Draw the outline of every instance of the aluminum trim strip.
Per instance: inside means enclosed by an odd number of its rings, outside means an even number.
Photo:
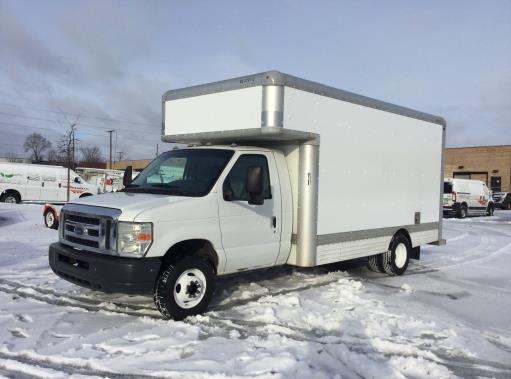
[[[232,90],[257,86],[287,86],[324,96],[333,98],[376,109],[409,117],[445,126],[446,122],[442,117],[422,112],[346,91],[311,81],[289,75],[276,71],[270,71],[262,73],[215,82],[179,89],[167,91],[162,97],[163,101],[173,100]]]
[[[224,143],[228,144],[234,142],[238,143],[243,142],[290,142],[295,143],[309,142],[319,144],[319,135],[314,133],[299,131],[277,127],[265,127],[263,128],[241,129],[237,130],[212,132],[193,133],[169,135],[162,136],[162,141],[165,142],[189,144],[191,143],[204,144],[209,142],[216,143]]]
[[[357,241],[365,239],[382,237],[387,236],[391,236],[400,229],[405,229],[410,233],[439,229],[440,223],[436,222],[429,223],[417,224],[371,229],[337,233],[327,234],[317,236],[317,245],[325,245],[343,242]],[[292,240],[293,245],[297,243],[297,235],[293,233]]]

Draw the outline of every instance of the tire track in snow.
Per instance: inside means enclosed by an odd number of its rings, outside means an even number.
[[[145,316],[156,319],[164,319],[155,307],[151,307],[125,303],[116,302],[72,295],[50,289],[27,285],[17,282],[0,278],[0,292],[2,292],[40,301],[53,305],[80,308],[90,311],[101,312],[110,312],[140,317]],[[336,277],[309,284],[299,286],[295,286],[274,291],[270,291],[241,299],[237,299],[211,307],[209,311],[218,311],[227,310],[253,302],[267,296],[275,296],[304,291],[310,289],[324,286],[337,281],[340,277]]]
[[[347,342],[342,341],[343,336],[334,336],[331,332],[319,333],[315,331],[281,323],[272,323],[239,319],[227,314],[235,307],[250,303],[266,296],[274,296],[303,291],[331,284],[340,278],[336,278],[325,282],[311,284],[295,289],[288,289],[271,293],[262,294],[250,299],[244,299],[233,306],[213,309],[200,317],[208,317],[213,322],[204,322],[204,319],[189,319],[184,321],[190,324],[201,326],[206,331],[210,326],[214,333],[207,333],[207,337],[218,334],[217,326],[237,330],[244,339],[250,336],[257,336],[261,338],[267,338],[273,334],[278,334],[297,341],[315,343],[325,347],[334,344],[342,344],[353,353],[374,356],[370,358],[376,360],[386,353],[372,349],[368,349],[369,342],[354,343],[353,341]],[[511,375],[511,367],[494,362],[465,358],[459,362],[451,356],[435,359],[416,354],[400,354],[398,356],[424,359],[442,365],[459,372],[463,372],[465,376],[472,372],[477,372],[475,376],[483,374],[498,377],[505,377]],[[155,319],[164,320],[159,313],[152,315],[138,311],[121,310],[110,307],[103,307],[96,304],[80,304],[75,301],[61,299],[50,298],[47,293],[38,295],[32,292],[25,292],[24,289],[35,290],[31,287],[19,288],[8,288],[3,282],[0,286],[0,291],[53,305],[80,308],[88,311],[114,313],[138,317],[147,317]],[[80,372],[86,375],[109,375],[114,378],[132,378],[144,377],[139,375],[123,374],[85,370]],[[51,369],[52,365],[42,365],[47,361],[40,361],[22,356],[18,361],[22,363],[37,365]],[[346,363],[342,362],[354,375],[361,377],[360,373]],[[7,359],[13,358],[1,353],[0,358]],[[436,351],[427,350],[435,355]],[[357,338],[349,335],[350,339]],[[147,378],[154,378],[152,375]],[[332,341],[333,337],[337,341]],[[340,359],[337,355],[335,359]]]
[[[0,373],[2,369],[20,376],[24,378],[45,378],[49,369],[52,374],[62,374],[63,378],[78,374],[80,375],[104,378],[121,379],[161,379],[166,378],[161,376],[142,374],[120,373],[92,368],[89,363],[85,361],[83,365],[67,363],[57,362],[52,361],[51,357],[42,356],[35,358],[29,354],[0,351]],[[46,370],[41,370],[41,376],[33,373],[28,373],[21,368],[17,369],[8,364],[9,361],[28,366],[41,368]]]

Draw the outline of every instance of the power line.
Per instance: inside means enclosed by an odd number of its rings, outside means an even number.
[[[59,131],[53,128],[47,127],[40,127],[31,125],[15,123],[0,121],[0,124],[17,127],[24,127],[32,129],[46,130],[51,131],[57,133],[59,133]],[[141,141],[154,142],[154,140],[152,139],[147,139],[140,137],[134,137],[130,138],[127,138],[127,140],[134,141]],[[92,136],[100,137],[104,137],[103,135],[87,132],[79,131],[79,133]],[[132,133],[123,131],[123,134],[134,134]]]
[[[0,102],[1,106],[2,105],[24,109],[29,109],[42,112],[54,113],[77,117],[81,116],[81,117],[94,119],[106,121],[111,122],[116,122],[132,124],[136,125],[157,126],[157,124],[152,124],[141,122],[132,121],[115,119],[113,118],[94,116],[82,114],[77,114],[55,110],[50,109],[40,108],[29,106],[24,106],[10,103]]]
[[[48,122],[49,122],[56,124],[60,124],[58,123],[65,121],[63,120],[50,119],[44,118],[31,116],[5,112],[0,111],[0,115],[8,116],[10,117],[25,118],[33,120]],[[89,127],[99,129],[105,131],[109,128],[107,126],[103,127],[97,125],[84,122],[81,122],[80,125],[85,125]],[[140,133],[140,128],[134,129],[128,128],[122,127],[124,128],[117,128],[130,133]]]

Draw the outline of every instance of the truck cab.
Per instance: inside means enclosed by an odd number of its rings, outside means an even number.
[[[60,217],[60,243],[54,244],[50,250],[50,263],[57,275],[73,282],[109,292],[146,293],[152,291],[161,269],[179,261],[184,252],[194,251],[209,264],[210,274],[218,275],[284,264],[289,256],[291,236],[291,191],[286,161],[281,151],[257,147],[235,146],[216,146],[212,147],[194,147],[172,150],[161,155],[146,167],[122,192],[110,193],[97,197],[80,199],[66,205]],[[183,294],[183,306],[189,306],[201,298],[196,293],[192,297]],[[206,280],[199,277],[194,283],[207,294]],[[90,254],[83,250],[91,251],[100,254]]]

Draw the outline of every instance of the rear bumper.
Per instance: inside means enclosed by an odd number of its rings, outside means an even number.
[[[55,274],[64,279],[80,286],[100,291],[114,293],[141,294],[152,293],[157,276],[160,270],[161,262],[160,258],[143,258],[139,259],[115,257],[91,252],[77,250],[57,242],[50,245],[49,250],[49,264]]]
[[[460,204],[458,203],[454,203],[450,206],[443,206],[443,215],[446,216],[453,216],[457,214],[459,212],[460,208]]]

